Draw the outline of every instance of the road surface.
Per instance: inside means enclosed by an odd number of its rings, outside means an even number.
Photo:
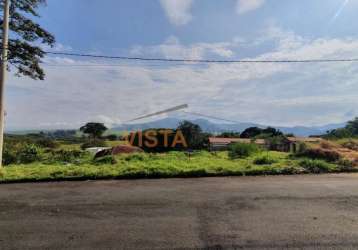
[[[358,249],[358,174],[342,175],[254,177],[150,180],[122,181],[98,181],[0,185],[0,249],[184,249]]]

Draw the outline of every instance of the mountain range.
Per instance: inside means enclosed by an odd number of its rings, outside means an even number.
[[[203,131],[216,134],[224,132],[241,132],[250,127],[259,127],[264,128],[268,126],[259,124],[251,123],[214,123],[208,120],[204,119],[195,119],[193,120],[188,120],[193,123],[197,124],[201,127]],[[179,123],[184,120],[176,118],[170,117],[159,120],[145,123],[129,124],[124,124],[116,126],[111,130],[120,131],[128,131],[143,130],[153,128],[169,128],[174,129],[178,127]],[[304,127],[306,126],[284,127],[274,127],[280,130],[286,134],[291,133],[297,136],[302,136],[319,135],[324,134],[328,130],[344,127],[347,123],[341,123],[339,124],[330,124],[322,126]]]

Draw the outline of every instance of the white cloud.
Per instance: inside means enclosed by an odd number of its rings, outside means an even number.
[[[171,23],[178,26],[187,24],[188,23],[192,20],[191,9],[193,2],[193,0],[160,0],[160,3],[165,12],[166,15]]]
[[[135,55],[161,56],[165,58],[179,58],[198,59],[202,59],[209,56],[218,56],[226,58],[231,58],[234,54],[233,50],[230,48],[237,44],[233,42],[211,43],[197,43],[187,46],[181,44],[179,40],[175,37],[171,35],[163,44],[152,46],[136,46],[131,49],[131,53]]]
[[[184,103],[188,103],[192,111],[234,120],[276,125],[315,125],[346,121],[348,114],[358,114],[358,64],[352,63],[262,64],[252,64],[168,65],[157,63],[124,65],[120,66],[115,65],[109,66],[112,62],[104,62],[106,66],[98,67],[99,62],[91,61],[80,61],[59,57],[46,60],[51,65],[62,65],[58,67],[45,66],[48,76],[45,82],[33,81],[26,78],[10,78],[7,87],[7,127],[23,126],[28,128],[64,124],[68,127],[76,127],[95,118],[106,123],[115,123]],[[274,48],[258,55],[244,58],[250,60],[273,59],[318,59],[350,57],[358,52],[358,39],[349,38],[335,39],[309,39],[271,25],[266,30],[263,41],[274,43]],[[143,53],[149,51],[170,57],[205,58],[217,48],[230,51],[234,54],[241,50],[235,42],[194,44],[187,46],[181,45],[177,39],[171,38],[165,44],[151,47],[137,47],[136,53]],[[88,65],[83,67],[74,65]]]
[[[122,123],[121,120],[115,117],[111,117],[101,114],[100,114],[91,119],[92,122],[97,122],[105,124],[106,127],[111,128],[116,125],[118,125]]]
[[[238,14],[243,14],[257,9],[261,7],[265,4],[265,0],[238,0],[237,3],[237,10]]]

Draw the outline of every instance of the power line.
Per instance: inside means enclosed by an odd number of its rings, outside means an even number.
[[[184,109],[186,109],[190,106],[188,104],[185,104],[181,105],[164,110],[149,114],[138,117],[130,120],[125,123],[133,122],[138,120],[142,120],[146,118],[149,118],[154,116],[158,116],[162,114],[165,114],[177,111]]]
[[[358,62],[358,58],[338,59],[306,59],[298,60],[300,59],[292,60],[219,60],[197,59],[189,59],[167,58],[151,58],[139,57],[117,56],[100,55],[88,54],[73,53],[63,52],[49,52],[45,51],[45,53],[52,55],[72,56],[75,57],[88,57],[93,58],[112,59],[127,60],[140,61],[148,61],[171,62],[195,63],[322,63],[345,62]]]
[[[186,114],[192,115],[195,116],[207,118],[215,120],[228,122],[231,123],[240,123],[237,121],[227,119],[214,116],[203,114],[196,112],[180,111]]]
[[[169,65],[162,64],[125,64],[127,63],[119,64],[73,64],[54,64],[42,63],[44,66],[49,67],[55,67],[53,68],[60,67],[76,68],[91,67],[95,67],[93,68],[100,67],[133,67],[137,66],[148,67],[163,67],[167,66]],[[179,63],[168,64],[170,65],[168,66],[187,66],[190,64],[180,63]],[[202,66],[207,65],[207,64],[194,64],[191,66]]]

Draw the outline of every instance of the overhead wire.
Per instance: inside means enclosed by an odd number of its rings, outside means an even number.
[[[174,58],[157,58],[139,57],[117,56],[102,55],[74,53],[64,52],[57,52],[45,51],[46,54],[53,55],[60,55],[65,56],[80,57],[108,59],[126,60],[137,61],[147,61],[168,62],[172,62],[195,63],[253,63],[323,63],[346,62],[358,62],[358,58],[353,58],[319,59],[295,59],[291,60],[287,59],[281,60],[225,60],[196,59]]]

